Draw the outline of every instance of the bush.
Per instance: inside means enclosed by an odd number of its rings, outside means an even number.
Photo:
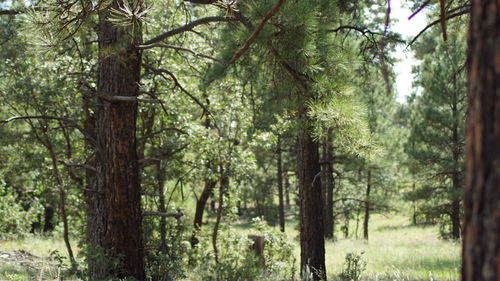
[[[17,200],[13,189],[9,187],[6,187],[4,183],[0,182],[0,238],[5,239],[14,236],[18,238],[22,235],[28,233],[31,229],[32,224],[36,219],[38,215],[42,213],[43,209],[41,205],[37,200],[33,200],[28,203],[24,202],[24,203]],[[23,209],[23,205],[28,206]]]
[[[265,237],[264,260],[260,257],[256,256],[251,247],[253,242],[245,236],[237,233],[228,228],[219,230],[218,245],[218,262],[216,262],[211,239],[212,230],[205,230],[199,233],[199,239],[198,250],[195,256],[195,264],[191,275],[188,276],[188,280],[212,281],[240,281],[271,280],[275,281],[284,280],[289,280],[293,272],[293,262],[292,245],[288,243],[286,235],[270,227],[266,222],[259,218],[253,220],[256,230]]]

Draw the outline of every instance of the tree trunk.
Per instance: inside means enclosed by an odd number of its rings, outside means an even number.
[[[281,232],[285,232],[285,226],[284,205],[283,183],[282,158],[281,141],[281,136],[278,136],[277,151],[276,149],[277,157],[277,180],[278,184],[279,202],[279,216],[280,228]]]
[[[285,170],[284,173],[284,178],[285,194],[286,206],[288,210],[290,207],[290,185],[288,171]]]
[[[101,258],[89,257],[89,276],[91,280],[100,280],[114,278],[135,278],[139,280],[145,280],[144,261],[144,250],[142,238],[142,220],[140,203],[141,199],[138,158],[136,148],[136,133],[137,101],[128,101],[116,102],[112,100],[113,96],[122,96],[137,97],[139,88],[141,53],[135,46],[141,43],[141,26],[135,22],[126,26],[113,24],[109,21],[110,15],[109,9],[101,9],[99,13],[99,61],[98,94],[102,97],[98,100],[96,118],[96,170],[95,191],[99,196],[93,196],[92,208],[95,216],[91,222],[90,243],[93,249],[100,252],[106,256]],[[123,5],[122,1],[113,0],[108,8],[118,9]]]
[[[202,224],[203,220],[203,216],[206,204],[208,200],[212,195],[217,183],[217,182],[207,177],[205,180],[204,188],[201,194],[196,203],[196,207],[193,226],[194,226],[193,233],[191,239],[191,245],[194,246],[199,243],[196,237],[196,233],[200,228]]]
[[[308,130],[302,130],[299,136],[297,153],[299,185],[300,211],[300,234],[301,256],[301,270],[304,270],[306,266],[309,266],[314,275],[314,280],[326,280],[323,220],[322,213],[323,209],[321,189],[321,182],[318,149],[318,145],[311,137]]]
[[[226,191],[226,190],[229,186],[229,178],[224,169],[222,165],[220,166],[221,174],[219,192],[219,203],[218,205],[216,221],[214,225],[212,236],[212,246],[213,246],[215,262],[219,264],[219,253],[217,245],[218,233],[219,227],[221,222],[224,204],[224,198]]]
[[[162,213],[166,213],[166,204],[165,200],[164,187],[166,179],[165,171],[162,165],[161,161],[156,165],[157,175],[157,193],[159,197],[158,207],[158,211]],[[167,249],[166,226],[166,217],[161,215],[159,224],[160,228],[160,251],[165,252]]]
[[[371,172],[372,171],[368,170],[367,175],[367,182],[365,200],[364,212],[363,235],[364,239],[368,240],[369,236],[369,226],[370,206],[370,202],[371,182]]]
[[[468,64],[469,108],[466,147],[466,183],[464,195],[464,205],[465,217],[462,262],[462,280],[467,281],[500,280],[500,274],[500,209],[500,83],[500,2],[496,0],[472,0],[468,46]]]
[[[333,223],[334,223],[333,204],[333,195],[335,182],[334,182],[332,166],[332,150],[330,142],[332,138],[327,137],[323,146],[323,158],[322,179],[322,183],[324,198],[324,208],[323,212],[324,226],[324,238],[333,238],[334,234]]]

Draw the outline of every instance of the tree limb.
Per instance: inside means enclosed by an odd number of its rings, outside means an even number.
[[[191,22],[183,26],[173,29],[155,37],[145,42],[143,45],[150,45],[161,41],[165,39],[184,32],[190,31],[197,26],[214,22],[226,22],[237,21],[238,19],[233,17],[217,16],[208,17],[199,19]]]
[[[270,10],[262,20],[254,31],[244,44],[242,48],[237,51],[234,56],[230,59],[229,63],[232,64],[245,53],[256,38],[258,35],[262,30],[266,23],[279,11],[281,7],[285,2],[285,0],[279,0],[277,4]]]
[[[440,23],[442,19],[441,18],[439,19],[434,21],[429,24],[416,35],[410,42],[407,46],[408,47],[412,45],[426,30],[435,25]],[[457,13],[449,14],[446,16],[446,20],[452,19],[453,18],[458,17],[462,15],[470,13],[470,9],[469,6],[465,6],[466,9],[458,12]]]
[[[58,161],[58,162],[65,165],[65,166],[72,167],[77,167],[84,168],[93,172],[97,172],[96,168],[92,166],[84,164],[68,163],[65,162],[61,160]]]
[[[178,219],[179,218],[183,216],[184,214],[181,212],[170,213],[166,212],[148,211],[143,211],[142,214],[142,216],[152,216],[169,217],[174,217]]]
[[[172,49],[180,51],[185,51],[190,53],[198,57],[206,58],[221,64],[227,64],[227,63],[223,61],[213,57],[203,54],[196,52],[195,51],[190,49],[172,45],[161,43],[154,43],[152,44],[146,45],[142,45],[138,46],[138,48],[143,50],[150,49],[155,47],[159,47],[163,48]]]

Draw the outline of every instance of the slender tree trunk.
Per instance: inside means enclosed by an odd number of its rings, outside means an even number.
[[[218,205],[216,221],[214,225],[212,236],[212,246],[213,246],[215,262],[219,264],[219,253],[217,243],[219,226],[222,218],[224,199],[225,192],[229,185],[229,178],[227,174],[225,174],[225,171],[221,164],[221,175],[219,191],[219,203]]]
[[[57,157],[49,140],[47,140],[47,144],[46,146],[49,151],[49,154],[51,158],[53,172],[59,192],[59,202],[61,217],[63,224],[63,239],[65,243],[66,248],[68,252],[68,256],[72,266],[75,270],[76,266],[76,263],[70,242],[69,237],[69,226],[67,217],[66,206],[66,196],[65,189],[62,177],[61,177],[57,163]]]
[[[301,256],[301,271],[308,265],[314,274],[314,280],[326,280],[323,218],[322,214],[323,210],[320,173],[318,144],[311,137],[308,130],[302,130],[299,136],[297,156],[298,162],[299,189],[300,207],[300,234]]]
[[[452,235],[452,239],[459,239],[461,235],[460,230],[461,227],[460,222],[460,199],[459,192],[461,188],[459,176],[460,176],[460,166],[459,161],[461,148],[461,144],[459,138],[458,112],[457,103],[456,92],[454,92],[454,101],[452,105],[453,124],[452,147],[453,170],[452,179],[452,192],[453,196],[451,204],[451,209]]]
[[[281,232],[285,232],[285,226],[284,205],[283,183],[282,158],[281,141],[281,136],[278,136],[277,151],[276,149],[277,157],[277,180],[278,184],[279,202],[279,216],[280,228]]]
[[[416,204],[416,200],[414,199],[412,199],[412,205],[413,209],[412,222],[413,225],[417,225],[417,217]],[[412,173],[412,182],[413,180],[412,187],[412,191],[415,192],[416,188],[415,175],[416,174]]]
[[[371,181],[371,170],[368,170],[367,175],[367,182],[365,200],[364,213],[363,234],[364,239],[368,240],[369,236],[369,227],[370,205],[370,200],[371,200],[370,196],[372,184]]]
[[[91,223],[90,244],[95,251],[99,251],[106,257],[100,258],[89,257],[89,276],[91,280],[100,280],[116,278],[127,278],[131,277],[141,280],[145,280],[144,259],[144,250],[142,236],[141,196],[136,136],[137,102],[116,102],[112,100],[113,96],[122,96],[137,97],[139,91],[141,52],[134,47],[141,42],[141,26],[136,23],[126,26],[113,24],[109,21],[110,15],[109,8],[119,9],[124,3],[119,0],[113,0],[106,9],[101,9],[99,13],[99,62],[98,91],[100,97],[97,104],[96,123],[96,170],[95,191],[101,196],[94,196],[92,204],[95,217]]]
[[[286,208],[289,209],[290,207],[290,185],[288,171],[285,170],[284,173],[284,178],[285,194]]]
[[[204,188],[201,194],[196,203],[196,207],[193,226],[194,226],[193,233],[191,239],[191,245],[194,246],[199,243],[196,237],[196,233],[202,225],[203,221],[203,216],[206,204],[208,200],[212,195],[217,183],[217,182],[207,177],[205,180]]]
[[[208,174],[205,178],[204,188],[200,196],[197,200],[193,226],[194,227],[191,239],[191,245],[194,246],[199,242],[196,236],[197,233],[201,227],[203,222],[203,216],[207,201],[212,196],[213,198],[213,192],[215,188],[217,183],[215,180],[211,179]],[[204,126],[207,131],[211,128],[211,118],[207,115],[204,122]],[[206,165],[207,172],[212,171],[212,162],[209,160]],[[210,99],[205,91],[204,96],[207,105],[211,104],[210,103]],[[211,201],[214,202],[214,200]]]
[[[157,174],[157,192],[159,199],[158,211],[162,213],[166,213],[166,205],[165,200],[164,187],[166,179],[165,171],[162,166],[162,162],[161,161],[156,164]],[[166,231],[166,217],[161,215],[159,224],[160,228],[160,251],[164,252],[167,250]]]
[[[500,187],[500,49],[500,2],[496,0],[473,0],[472,4],[468,43],[468,73],[469,101],[468,124],[466,139],[466,182],[464,196],[464,206],[465,216],[462,261],[462,281],[491,281],[500,279]]]
[[[335,182],[334,181],[332,167],[332,150],[330,142],[331,140],[329,133],[329,137],[327,137],[323,146],[323,160],[322,179],[322,183],[324,198],[324,208],[323,212],[324,224],[324,234],[325,238],[333,238],[334,235],[333,230],[334,219],[333,208],[333,195]]]

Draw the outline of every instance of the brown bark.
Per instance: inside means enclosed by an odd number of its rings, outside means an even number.
[[[285,232],[285,225],[284,204],[283,179],[282,162],[282,160],[281,137],[282,136],[278,136],[277,151],[276,149],[277,159],[277,178],[278,186],[279,204],[278,209],[279,207],[279,216],[280,230],[281,232]]]
[[[326,280],[325,261],[324,234],[323,225],[323,208],[321,188],[321,183],[318,145],[311,137],[308,130],[304,130],[299,134],[298,147],[298,153],[297,157],[298,161],[299,192],[300,204],[300,234],[301,256],[301,271],[307,266],[309,266],[314,276],[314,280]]]
[[[464,205],[465,217],[462,262],[462,280],[467,281],[500,280],[500,189],[500,59],[500,2],[496,0],[473,0],[472,5],[468,44],[468,69],[469,105],[468,124],[466,144],[466,182],[464,194]]]
[[[106,256],[102,258],[89,258],[89,276],[91,280],[100,280],[114,278],[124,278],[133,277],[139,280],[145,280],[144,263],[144,254],[141,224],[142,220],[140,202],[141,198],[138,160],[136,148],[136,133],[137,101],[127,101],[111,102],[106,99],[99,99],[97,106],[96,121],[96,174],[93,200],[91,206],[94,217],[89,226],[90,230],[90,247]],[[124,96],[137,97],[139,88],[141,54],[135,46],[141,44],[141,26],[136,23],[126,26],[112,24],[109,20],[110,14],[109,9],[101,9],[99,13],[99,61],[98,94],[106,96]],[[113,0],[108,8],[118,8],[124,4],[118,0]]]

